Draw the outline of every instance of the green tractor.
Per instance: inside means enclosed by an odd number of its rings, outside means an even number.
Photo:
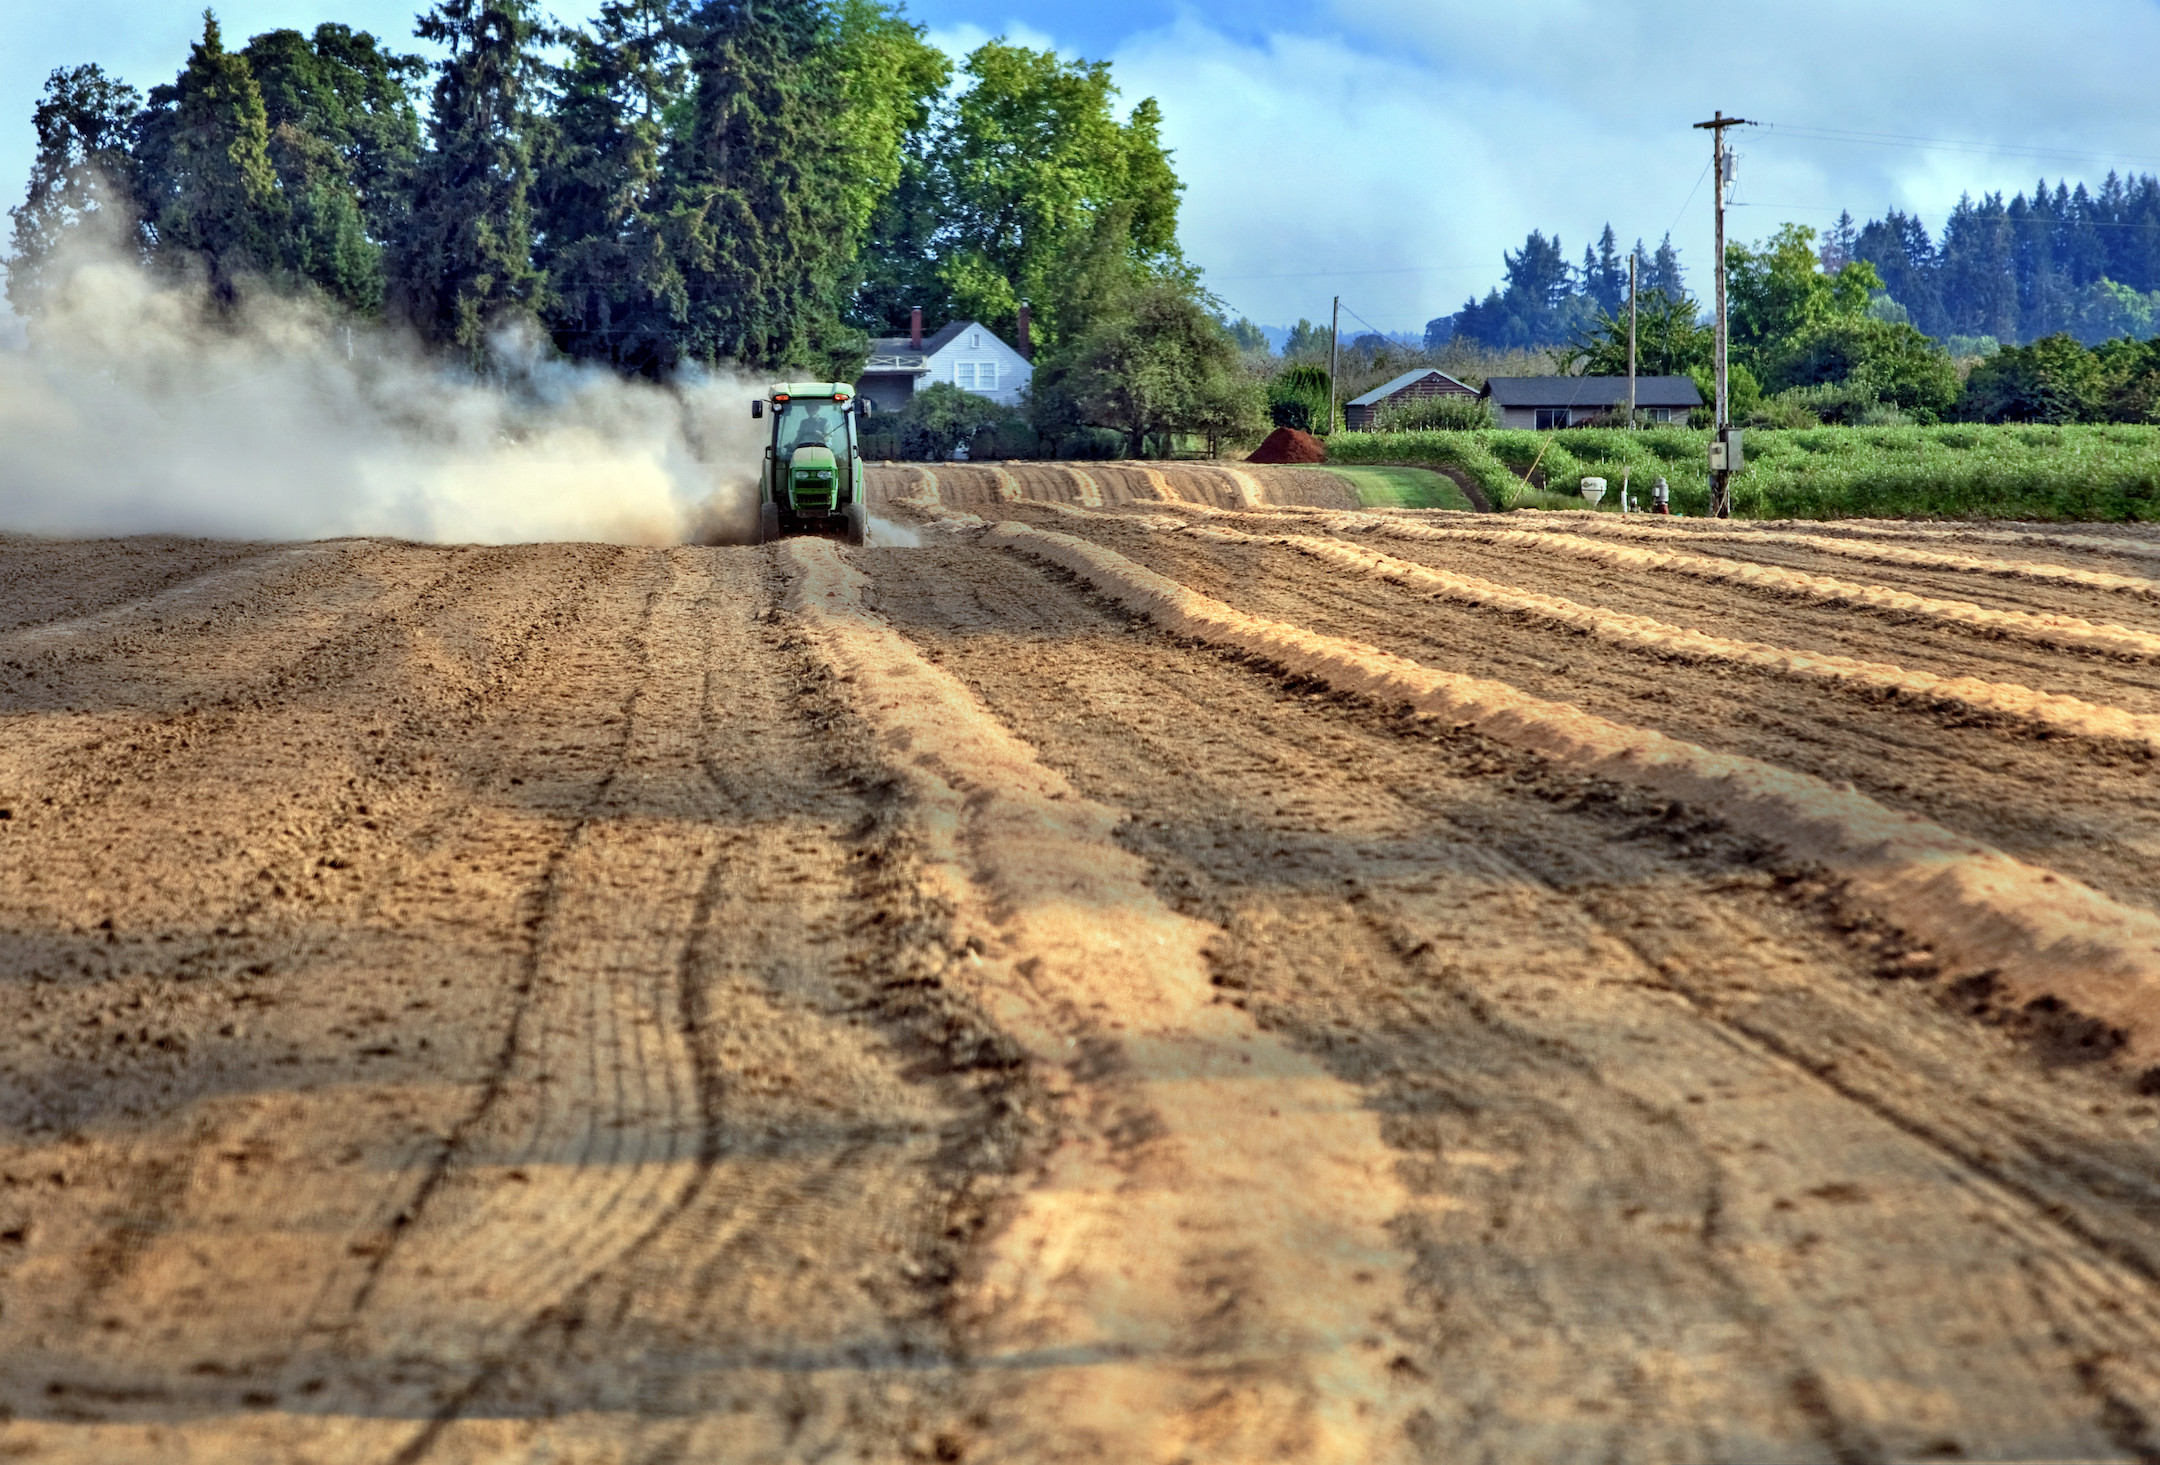
[[[852,386],[844,383],[798,382],[777,384],[766,399],[752,402],[752,417],[763,418],[769,406],[773,421],[760,479],[760,544],[798,533],[836,536],[855,546],[866,540],[865,474],[858,447],[856,419],[859,402]]]

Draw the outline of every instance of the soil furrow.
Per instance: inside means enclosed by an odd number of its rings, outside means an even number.
[[[2150,747],[2087,734],[2104,709],[2160,718],[2160,665],[1561,552],[1654,529],[1719,566],[1808,570],[1872,554],[1887,587],[2148,629],[2137,595],[2038,566],[2151,578],[2139,529],[1563,524],[1491,544],[1491,518],[1363,511],[1325,469],[1095,461],[876,467],[870,491],[926,547],[705,549],[0,542],[0,1260],[0,1455],[124,1465],[180,1459],[491,1465],[530,1460],[1689,1460],[2152,1459],[2160,1388],[2160,1081],[2142,989],[2160,891]],[[1194,636],[1171,635],[1038,558],[1044,547]]]
[[[1087,793],[1131,811],[1121,840],[1146,858],[1164,899],[1223,928],[1209,959],[1218,988],[1370,1093],[1414,1195],[1394,1229],[1418,1258],[1402,1321],[1416,1337],[1400,1368],[1421,1385],[1411,1435],[1426,1458],[1614,1453],[1624,1458],[1834,1458],[1840,1449],[1904,1459],[1944,1445],[1987,1458],[2109,1456],[2113,1442],[2075,1373],[2094,1323],[2043,1347],[2002,1348],[1998,1339],[2040,1337],[2100,1295],[2060,1281],[1990,1325],[1973,1323],[2026,1291],[2023,1263],[2033,1252],[2075,1258],[2145,1317],[2150,1284],[2047,1217],[2067,1206],[2103,1236],[2137,1238],[2160,1187],[2142,1105],[2105,1066],[2040,1075],[2013,1034],[1977,1025],[1947,992],[1955,973],[1886,981],[1881,951],[1758,848],[1644,796],[1581,782],[1471,736],[1311,699],[1302,687],[1180,645],[1098,603],[1077,611],[1050,571],[996,568],[956,550],[873,556],[876,604]],[[1975,1102],[2017,1110],[2027,1196],[2000,1188],[1986,1210],[2016,1223],[1972,1222],[1975,1178],[1910,1123],[1965,1124]],[[2127,1206],[2063,1174],[2135,1157],[2143,1192]],[[1871,1059],[1850,1095],[1824,1083],[1822,1051]],[[1727,1013],[1808,1053],[1795,1062],[1741,1033]],[[1675,977],[1708,995],[1676,1003]]]
[[[1448,672],[1495,678],[1523,691],[1718,750],[1743,754],[1858,788],[1893,808],[1912,811],[2039,865],[2074,876],[2124,902],[2160,910],[2160,791],[2141,747],[2042,737],[2020,721],[1895,699],[1867,705],[1844,691],[1748,667],[1659,663],[1563,627],[1503,626],[1486,612],[1381,582],[1324,570],[1282,547],[1189,544],[1186,537],[1122,528],[1114,521],[1082,521],[1081,532],[1199,591],[1248,612],[1359,640]],[[1566,578],[1535,579],[1487,561],[1480,568],[1509,585],[1583,598]],[[1389,541],[1415,562],[1431,562],[1419,541]],[[1677,621],[1684,628],[1722,629],[1713,616]]]
[[[794,548],[805,578],[793,604],[886,747],[906,755],[898,766],[958,909],[986,938],[970,973],[984,1003],[1049,1076],[1064,1111],[1058,1145],[986,1258],[966,1313],[969,1354],[989,1388],[1001,1454],[1244,1460],[1272,1455],[1341,1462],[1390,1459],[1399,1445],[1398,1393],[1386,1369],[1387,1309],[1403,1280],[1384,1229],[1401,1202],[1371,1118],[1309,1065],[1272,1042],[1210,991],[1199,955],[1209,931],[1171,914],[1143,886],[1138,865],[1111,840],[1112,812],[1081,797],[861,602],[862,577],[825,544]]]

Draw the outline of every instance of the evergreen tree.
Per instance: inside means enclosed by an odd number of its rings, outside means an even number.
[[[1937,339],[1946,334],[1940,292],[1936,282],[1936,255],[1926,228],[1918,218],[1893,209],[1883,219],[1871,221],[1861,229],[1855,248],[1856,256],[1874,266],[1891,299],[1906,308],[1914,327]]]
[[[535,258],[550,284],[549,325],[556,344],[568,354],[654,375],[677,362],[688,303],[683,280],[658,213],[667,122],[685,98],[687,70],[666,0],[609,0],[589,27],[568,34],[569,61],[554,73],[557,102],[536,159],[534,198]]]
[[[1650,261],[1646,276],[1639,282],[1642,288],[1659,290],[1675,300],[1686,295],[1683,273],[1677,250],[1673,246],[1668,232]]]
[[[1455,316],[1454,334],[1493,347],[1506,349],[1556,345],[1570,340],[1591,324],[1599,309],[1590,295],[1577,292],[1577,274],[1569,268],[1561,241],[1533,229],[1519,251],[1502,251],[1506,287],[1490,291],[1482,301],[1472,296]],[[1591,267],[1596,269],[1596,255],[1585,253]]]
[[[1835,274],[1857,258],[1858,227],[1850,212],[1842,210],[1838,219],[1824,237],[1821,255],[1822,268],[1826,273]]]
[[[1601,312],[1612,314],[1625,307],[1628,282],[1626,261],[1618,250],[1615,232],[1608,222],[1593,250],[1586,246],[1581,278],[1583,291]]]
[[[33,118],[37,148],[24,203],[12,209],[13,249],[7,264],[7,296],[15,312],[34,318],[52,286],[52,256],[71,232],[100,215],[115,221],[123,238],[134,235],[132,199],[134,165],[130,150],[142,98],[135,89],[106,76],[96,64],[51,72]]]
[[[844,119],[836,96],[813,85],[824,20],[814,0],[707,0],[684,27],[693,90],[669,188],[668,241],[684,283],[685,326],[680,339],[682,353],[703,360],[727,359],[762,367],[800,364],[835,371],[861,353],[861,337],[842,326],[836,307],[848,239],[845,205],[833,183]]]
[[[2073,296],[2058,258],[2065,236],[2065,221],[2056,216],[2054,199],[2042,179],[2029,200],[2021,193],[2006,207],[2005,222],[2008,227],[2020,322],[2027,333],[2048,334],[2065,328]]]
[[[486,333],[500,320],[531,312],[544,303],[544,280],[532,262],[532,104],[540,70],[538,48],[552,37],[529,0],[442,0],[418,20],[419,37],[448,46],[448,55],[438,64],[429,123],[430,149],[416,168],[411,214],[396,253],[392,289],[408,318],[430,341],[459,348],[475,364],[484,358]]]
[[[2132,218],[2132,192],[2116,172],[2110,169],[2096,197],[2095,223],[2099,224],[2107,259],[2106,277],[2122,283],[2131,283],[2139,274],[2137,241],[2128,236],[2132,232],[2121,227]]]
[[[203,35],[176,83],[153,88],[137,154],[143,209],[154,231],[156,254],[170,264],[200,261],[219,299],[230,301],[243,277],[278,277],[283,263],[284,234],[290,212],[271,159],[268,120],[263,96],[245,56],[225,50],[216,16],[205,10]]]
[[[1995,337],[2004,341],[2019,340],[2019,316],[2014,256],[2006,208],[2000,194],[1991,194],[1976,204],[1968,197],[1961,198],[1944,229],[1939,261],[1940,289],[1949,334]]]
[[[1540,231],[1532,230],[1520,251],[1503,251],[1504,272],[1510,293],[1518,293],[1525,304],[1546,310],[1556,310],[1573,292],[1573,282],[1558,235],[1548,240]]]
[[[2072,288],[2081,289],[2108,275],[2107,231],[2099,226],[2098,206],[2082,181],[2072,195],[2070,208],[2065,211],[2068,222],[2068,239],[2063,253],[2064,267]]]
[[[2147,174],[2138,179],[2127,200],[2125,214],[2115,232],[2120,238],[2117,282],[2148,293],[2160,288],[2160,179]]]
[[[270,131],[270,155],[289,214],[279,252],[282,266],[352,309],[371,314],[381,309],[385,286],[384,243],[402,227],[411,171],[419,151],[419,128],[407,82],[425,69],[420,58],[381,51],[373,36],[338,25],[322,25],[310,38],[288,29],[255,36],[242,53],[262,92]]]

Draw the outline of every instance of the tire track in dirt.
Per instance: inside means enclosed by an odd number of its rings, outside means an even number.
[[[65,541],[0,534],[0,635],[55,621],[77,620],[169,594],[191,582],[213,577],[243,561],[277,553],[271,544],[194,540],[150,535],[118,541]]]
[[[357,1342],[368,1353],[399,1346],[438,1356],[483,1357],[564,1288],[564,1280],[621,1243],[621,1224],[683,1185],[691,1140],[679,1100],[691,1074],[679,1022],[661,1020],[644,985],[674,966],[665,956],[686,939],[680,912],[693,910],[705,867],[698,846],[637,849],[639,830],[623,828],[620,787],[636,750],[668,716],[642,707],[649,697],[674,689],[658,682],[651,646],[653,614],[666,591],[652,585],[629,637],[637,672],[612,721],[621,729],[607,772],[553,859],[537,895],[531,952],[494,1072],[416,1189],[350,1305],[351,1326],[366,1330],[377,1312],[393,1320],[393,1338]],[[580,1216],[579,1232],[568,1246],[555,1235],[560,1215]],[[634,884],[614,877],[616,860],[643,876]],[[659,1045],[650,1063],[636,1049],[641,1038]],[[672,761],[664,747],[643,749],[646,760]],[[659,1067],[664,1097],[651,1091],[653,1067]]]
[[[1132,810],[1119,841],[1147,859],[1164,900],[1223,929],[1208,955],[1217,988],[1372,1096],[1413,1198],[1393,1229],[1419,1260],[1399,1324],[1417,1340],[1398,1365],[1416,1402],[1409,1429],[1428,1458],[1918,1458],[2093,1458],[2113,1455],[2104,1402],[2081,1391],[2085,1359],[2115,1349],[2115,1394],[2131,1406],[2152,1397],[2150,1282],[2109,1248],[2142,1245],[2160,1176],[2149,1142],[2126,1143],[2119,1076],[2042,1070],[1917,980],[1887,980],[1755,846],[1629,790],[1598,787],[1468,734],[1363,708],[1179,643],[1022,560],[1004,568],[956,550],[870,557],[885,613],[1092,797]]]
[[[1111,837],[1115,816],[1077,794],[860,601],[865,580],[828,545],[791,545],[804,579],[792,603],[901,767],[952,902],[990,937],[979,978],[983,1003],[1057,1081],[1065,1114],[1060,1146],[983,1263],[969,1318],[976,1364],[1011,1379],[996,1407],[1006,1455],[1083,1448],[1089,1457],[1246,1459],[1287,1451],[1318,1461],[1383,1459],[1396,1428],[1385,1360],[1385,1310],[1403,1284],[1385,1228],[1401,1203],[1376,1129],[1352,1098],[1214,999],[1199,957],[1208,932],[1160,907]],[[1227,1290],[1237,1301],[1226,1316],[1198,1299]]]
[[[95,1370],[17,1353],[0,1382],[20,1418],[4,1442],[36,1440],[54,1457],[160,1460],[182,1439],[209,1455],[366,1460],[520,1450],[539,1417],[586,1406],[595,1447],[632,1436],[725,1456],[803,1441],[806,1398],[829,1397],[824,1433],[861,1426],[899,1442],[925,1420],[938,1438],[967,1428],[949,1363],[904,1407],[883,1397],[949,1349],[941,1298],[1025,1130],[1025,1091],[998,1039],[936,980],[946,954],[937,912],[920,908],[904,841],[862,833],[862,803],[828,767],[830,713],[807,706],[761,736],[752,768],[738,769],[745,711],[808,665],[754,625],[760,558],[678,550],[674,563],[729,569],[727,584],[657,600],[611,585],[558,658],[514,770],[535,785],[551,764],[586,781],[539,794],[582,831],[534,876],[551,908],[534,933],[539,896],[504,914],[539,985],[493,1118],[528,1099],[554,1104],[546,1127],[589,1172],[581,1184],[558,1183],[547,1215],[518,1213],[552,1178],[491,1142],[529,1132],[510,1122],[469,1126],[428,1203],[413,1207],[413,1185],[445,1152],[438,1137],[374,1132],[364,1056],[350,1098],[308,1107],[298,1096],[188,1140],[174,1169],[172,1136],[144,1135],[139,1203],[193,1190],[192,1209],[236,1204],[254,1230],[224,1236],[206,1215],[155,1221],[143,1243],[198,1254],[209,1276],[250,1284],[183,1331],[165,1331],[157,1308],[202,1305],[176,1257],[161,1255],[108,1288],[135,1345]],[[687,932],[673,966],[647,959],[677,907],[667,902],[703,841],[726,846],[688,902]],[[640,696],[616,661],[647,604],[656,659]],[[815,824],[801,821],[788,759],[815,748],[808,783],[827,786]],[[597,1338],[619,1335],[646,1364],[631,1372],[589,1354]],[[553,1052],[578,1100],[520,1080]],[[802,848],[830,867],[819,901],[800,901]],[[792,1332],[823,1361],[815,1387],[783,1359]],[[337,1325],[370,1265],[382,1272],[357,1328]],[[227,1150],[250,1168],[252,1195],[201,1152]],[[382,967],[309,975],[382,987],[398,977]],[[612,684],[638,701],[627,724],[591,694]],[[435,947],[434,965],[482,979],[465,952]],[[583,968],[592,993],[546,991],[547,979]],[[851,1309],[831,1288],[844,1275],[863,1288]],[[712,1114],[716,1085],[732,1097],[722,1124]],[[679,1192],[653,1183],[664,1168],[686,1177]],[[340,1174],[347,1146],[373,1166]],[[456,1062],[420,1053],[416,1076]],[[499,1035],[499,1006],[474,1028]],[[467,1107],[489,1064],[476,1060]]]
[[[905,1134],[906,1105],[880,1120],[893,1134],[867,1133],[782,1189],[760,1186],[789,1217],[745,1207],[745,1194],[714,1193],[717,1177],[741,1172],[741,1161],[729,1152],[740,1144],[729,1123],[742,1088],[756,1089],[756,1066],[745,1072],[727,1057],[737,1037],[715,1019],[714,968],[736,966],[731,951],[744,934],[787,917],[785,911],[745,908],[743,887],[761,885],[767,869],[788,864],[788,829],[772,830],[780,839],[724,833],[724,816],[763,804],[713,746],[718,688],[710,671],[702,678],[648,680],[646,688],[671,687],[700,701],[698,718],[656,717],[667,728],[702,728],[696,748],[678,744],[660,756],[634,756],[637,777],[682,809],[685,753],[702,773],[707,788],[688,800],[692,807],[706,801],[709,822],[690,826],[699,843],[718,843],[722,853],[705,867],[671,966],[657,962],[657,950],[619,964],[657,978],[672,970],[674,1008],[668,1020],[638,1024],[647,1038],[666,1042],[677,1021],[698,1098],[698,1147],[688,1168],[670,1145],[658,1162],[674,1167],[672,1195],[650,1195],[642,1207],[632,1195],[586,1195],[534,1205],[525,1224],[544,1228],[567,1213],[612,1226],[617,1245],[589,1246],[557,1266],[555,1288],[533,1289],[518,1311],[524,1323],[511,1346],[488,1351],[484,1365],[396,1460],[406,1464],[446,1450],[465,1452],[491,1436],[487,1418],[520,1411],[517,1401],[537,1390],[553,1401],[551,1412],[594,1402],[613,1404],[599,1433],[617,1440],[658,1428],[668,1447],[703,1453],[716,1447],[715,1429],[671,1423],[653,1378],[626,1389],[624,1382],[590,1376],[591,1322],[621,1319],[628,1312],[678,1314],[678,1327],[696,1327],[697,1308],[688,1313],[646,1300],[646,1291],[670,1292],[685,1274],[724,1255],[765,1275],[790,1272],[810,1212],[830,1212],[803,1186],[834,1185],[841,1172],[867,1170],[866,1155],[897,1140],[920,1152],[923,1143]],[[742,624],[746,604],[720,605],[710,593],[679,609],[674,633],[656,635],[660,643],[693,636],[691,621],[716,616]],[[591,911],[576,925],[648,931],[655,923],[635,904],[599,920]],[[607,1117],[610,1094],[595,1086],[577,1107],[603,1129],[621,1125],[622,1115]],[[593,1154],[589,1142],[578,1168],[607,1182],[625,1164],[623,1154]],[[648,849],[639,863],[649,873],[698,870],[698,863]],[[499,1214],[470,1225],[476,1240],[498,1238],[517,1221]],[[738,1418],[720,1434],[739,1446],[744,1426],[778,1427],[771,1414]],[[663,1263],[662,1277],[643,1277],[648,1259]],[[718,1376],[740,1376],[757,1372],[738,1363]],[[725,939],[714,920],[737,917]],[[490,1257],[490,1274],[517,1270]],[[876,1400],[854,1399],[848,1408],[857,1413]],[[741,633],[718,632],[719,640],[741,640]],[[650,1125],[651,1108],[632,1117]],[[712,1374],[710,1365],[690,1374]]]
[[[275,1375],[279,1365],[262,1357],[298,1341],[289,1330],[308,1316],[308,1305],[292,1295],[295,1283],[317,1300],[337,1291],[336,1278],[355,1264],[345,1245],[380,1230],[410,1194],[401,1177],[425,1167],[435,1147],[423,1128],[417,1137],[396,1127],[369,1135],[373,1104],[388,1100],[395,1111],[412,1112],[395,1088],[366,1091],[369,1062],[397,1066],[399,1045],[361,1047],[347,1074],[361,1081],[361,1099],[351,1106],[327,1106],[346,1132],[310,1146],[305,1137],[325,1118],[302,1097],[279,1093],[292,1083],[263,1068],[265,1098],[218,1097],[235,1077],[221,1072],[232,1049],[244,1050],[252,1033],[228,1023],[223,1041],[200,1027],[172,1042],[171,1070],[182,1082],[178,1093],[168,1086],[161,1106],[203,1115],[180,1145],[179,1166],[187,1180],[175,1202],[143,1222],[129,1222],[133,1260],[121,1273],[106,1272],[91,1279],[118,1307],[113,1342],[134,1347],[63,1371],[48,1391],[55,1399],[100,1398],[111,1391],[95,1377],[142,1355],[140,1343],[158,1334],[160,1309],[185,1308],[200,1289],[189,1284],[198,1265],[223,1280],[243,1278],[263,1291],[264,1315],[278,1321],[250,1328],[242,1318],[194,1319],[188,1331],[192,1346],[223,1360],[187,1386],[163,1379],[144,1397],[171,1399],[243,1387],[218,1380]],[[452,848],[488,831],[460,829],[463,788],[445,788],[430,772],[423,754],[416,769],[399,757],[365,775],[365,759],[338,757],[347,750],[333,741],[330,758],[283,785],[294,802],[340,811],[285,832],[326,887],[310,888],[273,852],[259,878],[295,884],[311,905],[292,910],[283,883],[273,890],[253,886],[221,917],[214,902],[159,938],[188,937],[192,921],[201,921],[201,955],[182,947],[159,957],[180,963],[178,982],[209,980],[202,987],[174,986],[171,968],[151,967],[152,992],[169,1008],[184,1012],[207,997],[230,996],[243,1014],[283,1006],[307,1023],[306,1009],[342,1004],[336,994],[349,982],[355,1011],[410,982],[410,954],[352,919],[351,891],[327,888],[343,885],[364,868],[382,876],[385,859],[427,862],[429,844],[447,839]],[[553,607],[575,603],[589,578],[573,552],[568,574],[547,563],[557,554],[523,554],[540,583],[517,588],[511,614],[482,645],[463,648],[454,663],[442,653],[459,645],[451,633],[463,620],[503,609],[489,603],[503,587],[468,576],[455,596],[444,595],[429,611],[433,650],[413,659],[410,638],[350,641],[308,669],[307,682],[288,698],[244,708],[194,750],[193,759],[264,760],[264,748],[319,748],[317,727],[335,698],[346,698],[340,732],[360,749],[385,729],[366,725],[378,717],[409,739],[441,739],[447,722],[453,739],[486,744],[483,727],[489,706],[515,691],[540,643],[532,629],[563,614]],[[173,802],[187,811],[179,817],[231,828],[232,813],[219,803],[243,804],[256,794],[250,783],[293,772],[274,755],[228,788],[216,787],[218,764],[196,769],[151,750],[136,773],[138,792],[145,773],[184,790]],[[360,1183],[337,1197],[353,1229],[310,1247],[303,1239],[325,1224],[317,1215],[291,1236],[271,1230],[296,1207],[322,1206],[329,1177]],[[382,1169],[341,1176],[331,1156],[357,1134],[377,1142]],[[169,914],[121,906],[121,919],[108,941],[173,918]],[[320,1029],[304,1033],[272,1017],[279,1036],[295,1038],[294,1052],[282,1061],[300,1062],[301,1041],[320,1053],[328,1043]],[[439,1063],[455,1072],[458,1043],[440,1044],[449,1033],[437,1028],[438,1056],[406,1054],[429,1071]],[[124,1154],[111,1157],[117,1175],[172,1169],[173,1159],[130,1160]],[[472,963],[481,955],[454,936],[430,952],[435,959]],[[217,901],[217,872],[212,870],[209,891],[161,891],[160,898]],[[486,906],[467,901],[447,930],[484,920]],[[354,719],[351,705],[356,693],[381,692],[382,701]],[[153,1129],[139,1141],[146,1157],[175,1141]],[[141,990],[142,977],[123,966],[106,979]],[[290,1153],[278,1185],[264,1186],[278,1171],[264,1168],[273,1156]],[[330,1039],[365,1042],[327,1017]],[[208,778],[216,791],[206,799],[184,780]],[[265,1229],[231,1236],[230,1227],[244,1219]],[[435,551],[404,551],[414,558],[439,564],[445,558]],[[424,1082],[410,1088],[425,1109],[430,1089]],[[385,1013],[368,1013],[361,1025],[391,1021]],[[229,1216],[215,1212],[254,1190]],[[437,1005],[430,999],[407,1004],[415,1010]],[[200,1059],[188,1058],[191,1047],[208,1049]],[[97,1002],[96,987],[87,987],[82,996]],[[138,1089],[146,1075],[126,1074]],[[69,833],[62,827],[45,831],[52,838]],[[301,1273],[295,1278],[293,1262],[304,1255]],[[216,667],[214,642],[203,643]],[[450,809],[433,808],[448,793]],[[121,948],[143,938],[128,934]],[[147,832],[154,842],[156,813]]]

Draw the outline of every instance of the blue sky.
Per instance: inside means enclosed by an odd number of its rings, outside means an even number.
[[[915,0],[909,12],[956,54],[996,33],[1112,63],[1128,100],[1157,96],[1186,183],[1183,240],[1232,309],[1271,324],[1322,317],[1339,291],[1354,324],[1413,330],[1498,278],[1501,253],[1534,226],[1559,234],[1573,257],[1609,220],[1626,242],[1671,232],[1691,270],[1711,256],[1706,138],[1688,126],[1717,108],[1777,124],[1744,134],[1731,226],[1737,238],[1762,237],[1787,219],[1825,227],[1843,206],[1862,219],[1894,206],[1919,211],[1934,229],[1962,191],[2027,188],[2037,176],[2099,179],[2109,168],[2160,171],[2160,111],[2151,107],[2152,58],[2160,55],[2160,7],[2151,0],[2060,0],[2040,14],[2027,4],[1833,0],[1494,3],[1485,0],[1255,0],[1231,7],[1106,0]],[[31,151],[30,110],[50,68],[94,59],[141,88],[171,78],[199,27],[200,0],[0,0],[0,192],[18,199]],[[238,0],[218,8],[229,38],[334,19],[404,41],[415,0]],[[584,7],[562,2],[555,13],[574,20]]]

